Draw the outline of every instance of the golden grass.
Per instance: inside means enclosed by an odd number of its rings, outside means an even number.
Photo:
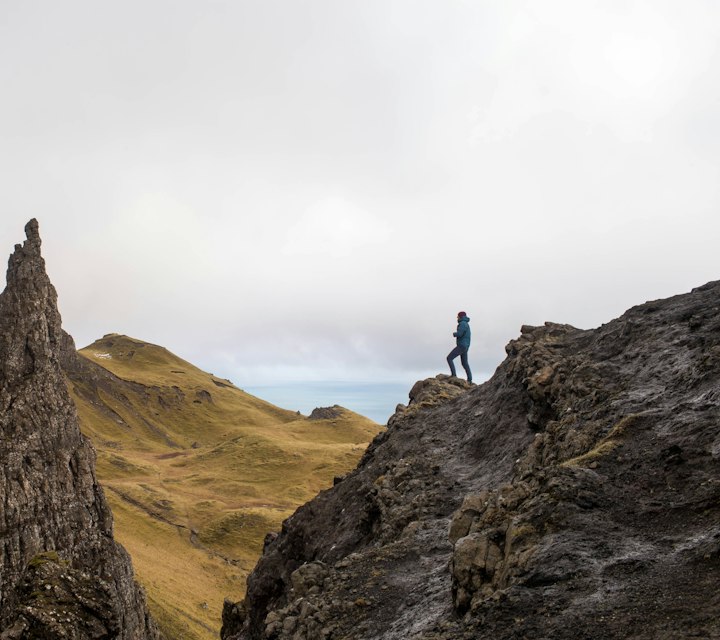
[[[566,467],[577,466],[583,466],[593,462],[613,452],[624,440],[630,431],[643,422],[648,414],[638,413],[640,414],[630,414],[621,418],[597,444],[592,449],[581,455],[565,461],[560,465]]]
[[[612,439],[610,440],[604,440],[592,449],[581,455],[571,459],[562,462],[560,466],[567,467],[577,466],[576,467],[584,466],[610,453],[620,444],[619,440]]]
[[[332,484],[333,477],[353,469],[368,443],[381,428],[374,422],[348,411],[337,419],[312,421],[254,397],[174,356],[165,349],[123,336],[109,335],[79,353],[131,384],[98,391],[90,380],[74,380],[68,385],[77,406],[83,432],[91,438],[98,452],[97,472],[114,513],[116,537],[132,556],[138,580],[146,589],[151,611],[167,637],[182,640],[215,640],[219,635],[223,598],[239,599],[244,595],[245,579],[259,556],[266,532],[277,529],[295,508]]]

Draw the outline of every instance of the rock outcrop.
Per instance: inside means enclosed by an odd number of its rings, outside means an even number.
[[[330,407],[315,407],[309,416],[309,420],[330,420],[335,419],[341,416],[345,410],[344,408],[338,405],[334,405]]]
[[[535,639],[620,639],[720,638],[720,398],[720,282],[714,282],[681,296],[641,305],[598,329],[585,331],[559,324],[523,328],[492,379],[477,388],[443,375],[414,385],[409,406],[399,406],[386,431],[375,439],[355,471],[296,511],[266,548],[248,582],[245,601],[224,604],[224,640],[378,639],[387,640]]]
[[[159,637],[147,610],[142,591],[134,580],[129,555],[113,540],[112,515],[95,476],[95,454],[92,445],[80,433],[75,408],[69,397],[59,362],[63,350],[72,348],[72,340],[62,331],[55,290],[46,274],[37,221],[31,220],[26,227],[27,241],[15,247],[7,272],[7,287],[0,297],[0,513],[0,543],[2,547],[2,571],[0,575],[0,639],[5,640],[24,640],[45,638],[146,640]]]

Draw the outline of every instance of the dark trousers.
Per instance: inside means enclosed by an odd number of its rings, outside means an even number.
[[[447,356],[447,360],[452,376],[456,376],[456,370],[453,361],[457,356],[461,356],[461,363],[466,373],[468,382],[472,382],[472,376],[467,357],[468,349],[467,347],[456,346]]]

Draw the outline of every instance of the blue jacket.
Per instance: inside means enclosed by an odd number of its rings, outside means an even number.
[[[452,334],[456,339],[456,345],[462,347],[469,348],[471,340],[471,331],[469,325],[470,318],[467,315],[459,319],[457,331]]]

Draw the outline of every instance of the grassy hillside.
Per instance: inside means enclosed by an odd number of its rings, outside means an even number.
[[[320,490],[331,485],[333,477],[351,470],[380,426],[345,409],[330,412],[328,418],[313,420],[271,405],[194,366],[161,347],[113,333],[79,351],[80,359],[66,370],[70,392],[77,405],[83,432],[91,438],[98,452],[97,471],[114,513],[116,537],[130,552],[139,580],[147,590],[151,610],[169,639],[217,639],[219,633],[223,597],[241,599],[247,575],[260,553],[266,532],[279,529],[281,521]]]

